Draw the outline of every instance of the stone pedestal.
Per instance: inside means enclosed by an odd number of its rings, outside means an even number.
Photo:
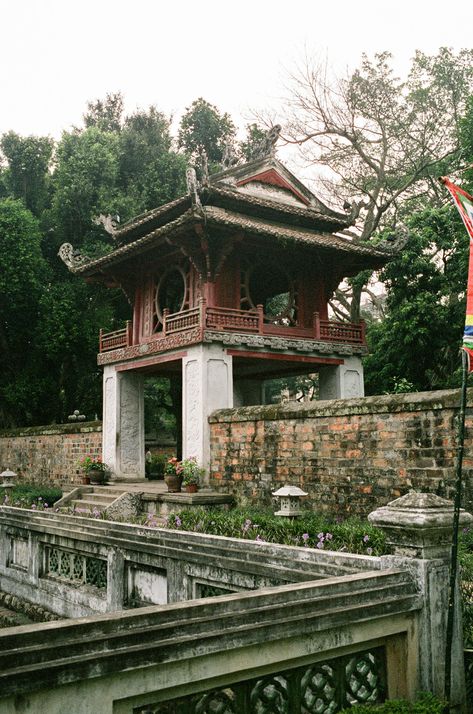
[[[183,400],[183,458],[193,457],[208,470],[210,457],[210,445],[208,416],[217,409],[233,407],[233,390],[232,357],[227,355],[224,349],[217,344],[202,344],[188,349],[186,356],[182,358]]]
[[[442,699],[445,691],[445,671],[446,631],[449,595],[449,580],[453,516],[453,503],[432,494],[411,492],[368,515],[368,520],[385,531],[394,555],[383,558],[386,568],[407,567],[417,580],[419,589],[424,597],[424,607],[421,613],[418,628],[418,691],[430,691]],[[452,654],[452,667],[450,712],[465,712],[465,690],[461,606],[457,592],[454,619],[454,632]],[[473,524],[473,517],[462,510],[460,517],[461,527]]]
[[[319,371],[319,400],[338,399],[344,399],[360,397],[364,397],[364,385],[363,368],[361,358],[357,356],[344,357],[344,364],[337,366],[333,366],[321,367]]]
[[[103,443],[102,448],[103,460],[112,470],[112,477],[116,480],[139,480],[144,479],[145,472],[144,457],[145,448],[144,433],[144,410],[143,377],[136,372],[117,371],[114,366],[106,366],[104,370],[103,387]]]

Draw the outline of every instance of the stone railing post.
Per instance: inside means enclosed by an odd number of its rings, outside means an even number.
[[[387,567],[406,567],[416,578],[425,606],[419,616],[418,633],[418,659],[417,690],[433,693],[442,699],[445,691],[445,665],[446,631],[453,516],[453,503],[436,495],[412,492],[369,514],[368,519],[374,525],[384,530],[394,555],[383,557]],[[451,712],[465,712],[465,688],[461,607],[457,591],[452,658]],[[461,527],[473,523],[473,517],[462,509],[460,516]]]

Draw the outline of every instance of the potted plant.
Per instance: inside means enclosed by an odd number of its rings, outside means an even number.
[[[180,461],[175,457],[173,457],[168,459],[164,469],[164,479],[170,493],[175,493],[180,492],[183,478],[182,471],[182,466]]]
[[[97,484],[104,484],[108,480],[109,472],[108,466],[102,461],[100,456],[96,457],[89,455],[87,455],[79,461],[79,466],[83,473],[84,483]]]
[[[186,492],[191,493],[197,493],[201,477],[205,474],[205,469],[199,466],[195,457],[191,457],[182,461],[181,464],[183,478],[183,482]]]

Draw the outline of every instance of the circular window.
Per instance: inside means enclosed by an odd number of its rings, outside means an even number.
[[[250,268],[247,273],[246,283],[247,299],[253,309],[259,304],[263,305],[263,309],[266,319],[273,322],[280,321],[288,324],[293,321],[295,311],[293,287],[290,279],[286,272],[278,266],[264,264],[259,264]]]
[[[184,273],[179,267],[174,267],[167,270],[160,279],[157,286],[155,299],[156,305],[156,311],[159,321],[163,323],[163,311],[167,308],[170,314],[180,312],[184,306],[186,294],[186,278]]]

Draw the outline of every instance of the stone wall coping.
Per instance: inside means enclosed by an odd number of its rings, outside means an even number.
[[[315,401],[301,404],[292,402],[283,404],[243,407],[217,410],[209,416],[209,423],[216,423],[256,421],[264,420],[271,421],[282,419],[302,419],[384,413],[411,412],[430,410],[441,410],[447,408],[459,408],[460,390],[456,389],[384,395],[346,399]],[[473,388],[469,388],[468,393],[468,406],[473,408]]]
[[[391,623],[396,615],[404,617],[421,609],[422,601],[411,576],[406,571],[392,569],[326,579],[322,581],[286,585],[161,606],[144,607],[139,609],[39,625],[10,628],[0,632],[0,684],[2,696],[29,692],[68,683],[146,667],[151,664],[191,660],[197,656],[217,653],[296,638],[312,633],[333,632],[337,643],[341,628],[369,621],[371,638],[376,624],[379,638],[383,637],[387,617]]]
[[[90,421],[88,422],[82,421],[60,424],[55,424],[39,426],[21,427],[4,430],[0,430],[0,438],[15,437],[21,437],[47,435],[52,435],[78,433],[102,432],[102,421]]]
[[[180,493],[161,493],[143,492],[141,495],[142,500],[146,501],[170,503],[185,505],[205,505],[230,504],[234,502],[234,498],[231,494],[208,493],[203,492],[189,493],[182,492]]]

